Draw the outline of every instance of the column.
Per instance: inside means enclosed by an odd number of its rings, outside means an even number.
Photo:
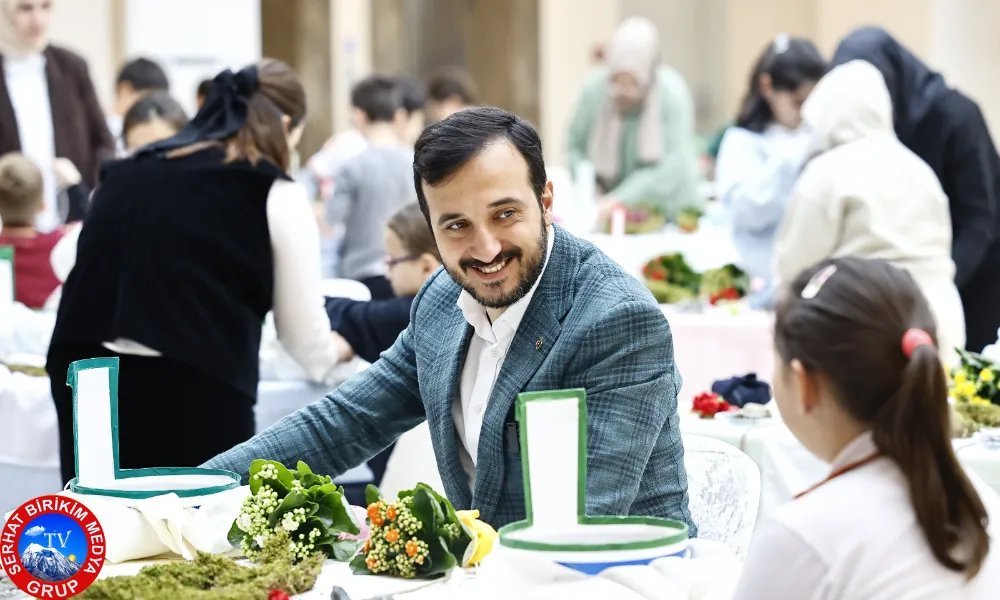
[[[332,91],[331,79],[333,58],[329,52],[317,52],[315,48],[329,48],[331,44],[331,11],[330,0],[261,0],[262,52],[264,56],[281,60],[289,64],[297,73],[305,89],[308,102],[308,121],[299,148],[300,155],[305,158],[315,153],[332,134]]]
[[[543,143],[546,162],[550,165],[565,165],[567,131],[581,87],[594,65],[593,51],[608,40],[620,20],[620,2],[613,0],[539,0],[539,31],[538,35],[539,85],[538,124]]]

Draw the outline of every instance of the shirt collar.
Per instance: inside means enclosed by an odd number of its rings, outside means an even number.
[[[838,453],[831,464],[831,469],[836,470],[865,459],[878,451],[871,431],[867,431],[850,442]]]
[[[554,231],[552,226],[547,226],[547,244],[545,260],[538,277],[527,294],[505,310],[495,323],[491,323],[485,308],[474,299],[468,292],[463,289],[458,298],[457,303],[467,321],[474,329],[478,336],[492,343],[497,343],[497,338],[516,331],[544,274],[554,243]]]

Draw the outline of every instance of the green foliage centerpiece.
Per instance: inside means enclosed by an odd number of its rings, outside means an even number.
[[[401,491],[394,503],[383,498],[375,486],[367,486],[367,516],[371,529],[371,533],[362,550],[351,562],[352,572],[359,574],[375,574],[406,578],[431,578],[444,575],[456,566],[464,566],[473,562],[479,540],[477,532],[462,519],[449,501],[426,484],[420,483],[414,489]]]
[[[985,427],[1000,427],[1000,369],[994,361],[982,355],[956,348],[960,358],[960,364],[951,370],[949,380],[949,394],[953,409],[957,416],[953,416],[955,435],[959,437],[966,437]]]
[[[294,560],[300,561],[317,552],[338,561],[348,561],[356,552],[362,542],[344,535],[354,536],[360,533],[360,526],[352,509],[344,497],[344,490],[334,484],[329,476],[314,474],[304,462],[298,462],[296,470],[290,470],[276,461],[254,460],[250,468],[250,495],[245,500],[228,536],[230,543],[241,549],[247,558],[254,560],[272,543],[281,543],[288,547]],[[277,533],[287,533],[288,538],[276,537]]]
[[[681,253],[671,253],[658,256],[649,261],[642,270],[646,286],[660,304],[668,304],[692,300],[697,297],[700,287],[701,276],[691,268]]]

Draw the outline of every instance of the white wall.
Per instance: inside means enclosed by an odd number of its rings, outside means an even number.
[[[980,104],[991,130],[995,133],[1000,132],[1000,80],[997,73],[1000,66],[1000,8],[997,2],[978,0],[930,0],[930,26],[928,62],[941,70],[951,85],[967,94]]]
[[[202,79],[211,77],[226,68],[238,69],[258,61],[261,56],[260,6],[258,0],[128,0],[125,6],[125,39],[124,52],[126,59],[145,57],[156,61],[164,68],[171,83],[171,92],[190,114],[194,114],[197,86]]]
[[[105,109],[110,109],[113,96],[114,84],[118,66],[115,60],[113,21],[112,14],[112,0],[55,0],[51,33],[53,43],[67,47],[82,55],[88,62],[90,73],[100,100]]]

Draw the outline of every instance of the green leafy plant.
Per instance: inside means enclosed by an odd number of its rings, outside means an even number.
[[[359,574],[382,574],[405,578],[431,578],[443,575],[456,566],[466,564],[470,557],[465,555],[473,550],[472,541],[477,535],[460,520],[451,503],[426,484],[420,483],[413,489],[400,492],[396,502],[387,502],[376,487],[369,485],[366,492],[367,516],[371,529],[371,533],[362,550],[351,562],[352,572]]]
[[[643,268],[642,273],[647,287],[660,304],[670,304],[696,298],[699,290],[701,276],[691,268],[681,253],[672,253],[658,256],[649,261]]]
[[[747,273],[735,265],[727,264],[722,267],[706,271],[702,274],[699,289],[699,294],[708,298],[709,302],[714,305],[721,301],[732,301],[741,299],[749,293],[750,285],[750,279]]]
[[[675,221],[678,227],[682,230],[689,233],[697,231],[700,218],[704,215],[700,209],[692,207],[688,207],[681,210],[676,216]]]
[[[298,462],[296,470],[290,470],[276,461],[254,460],[250,468],[250,496],[245,499],[229,533],[229,542],[240,548],[246,557],[254,560],[273,543],[282,543],[295,561],[303,560],[315,552],[338,561],[349,561],[362,543],[355,539],[345,538],[344,534],[358,535],[360,527],[352,509],[344,497],[344,490],[334,484],[329,476],[314,474],[304,462]],[[288,534],[288,541],[280,542],[282,538],[274,536],[283,532]]]
[[[274,543],[266,546],[253,566],[244,566],[225,556],[198,553],[194,561],[178,561],[146,566],[135,576],[117,576],[98,580],[76,597],[84,600],[256,600],[267,600],[277,589],[291,596],[312,590],[321,571],[325,557],[322,553],[313,553],[297,563],[283,547],[291,543],[287,531],[280,531],[273,536]]]

